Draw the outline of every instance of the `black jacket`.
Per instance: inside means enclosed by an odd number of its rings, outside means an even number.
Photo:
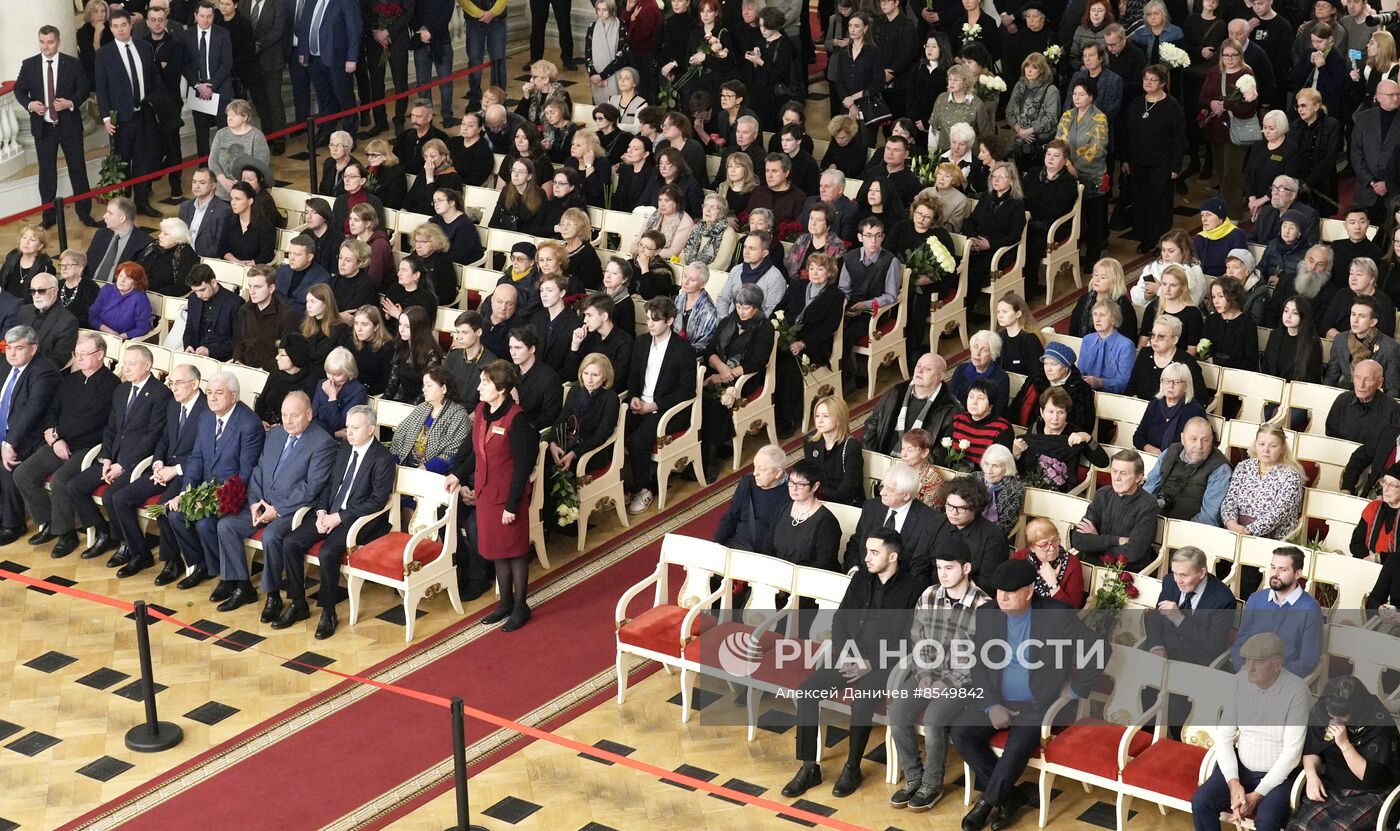
[[[939,513],[916,498],[911,502],[900,533],[903,549],[901,570],[909,572],[921,589],[929,586],[929,578],[932,574],[932,544]],[[870,533],[882,527],[890,511],[879,498],[871,498],[865,502],[855,530],[849,539],[843,556],[843,570],[848,572],[854,569],[864,571],[865,542]],[[920,561],[927,561],[921,566]]]
[[[912,382],[903,382],[891,389],[880,399],[866,423],[863,434],[863,445],[872,451],[896,456],[903,434],[896,429],[900,410],[906,393]],[[940,386],[927,416],[921,425],[936,441],[950,434],[953,416],[961,409],[950,387],[945,383]],[[905,429],[912,428],[913,415]]]
[[[60,134],[81,135],[82,131],[81,105],[91,94],[89,78],[80,61],[70,55],[60,53],[56,56],[57,66],[55,96],[73,101],[73,108],[57,113],[57,125],[48,125],[43,114],[30,113],[31,134],[37,137],[49,129],[56,129]],[[46,85],[44,59],[42,55],[35,55],[23,61],[13,89],[14,96],[21,108],[27,108],[32,101],[44,102]],[[87,41],[91,45],[91,33]]]
[[[657,415],[663,414],[676,405],[694,398],[696,354],[692,346],[682,338],[673,334],[669,338],[662,360],[661,370],[653,394],[653,400],[657,407]],[[643,394],[647,366],[650,356],[652,340],[649,336],[635,339],[632,345],[628,389],[630,396],[639,397]],[[688,425],[688,418],[682,413],[672,423],[675,430]]]
[[[934,561],[935,554],[944,548],[948,539],[953,536],[960,537],[970,550],[972,566],[971,578],[974,583],[990,579],[998,567],[1010,557],[1010,550],[1006,536],[996,524],[979,515],[966,527],[958,530],[945,515],[933,510],[935,516],[930,548],[921,552],[922,556],[914,560],[915,572],[925,586],[935,584]]]
[[[789,286],[778,308],[784,312],[787,321],[791,323],[801,322],[799,338],[804,346],[803,352],[815,366],[825,366],[830,363],[834,342],[835,333],[843,318],[845,299],[834,281],[829,282],[809,304],[806,293],[809,283],[796,279]]]
[[[1147,651],[1162,645],[1166,650],[1168,659],[1206,665],[1229,649],[1230,631],[1234,623],[1234,614],[1238,601],[1228,586],[1212,574],[1207,574],[1204,583],[1195,590],[1202,593],[1191,614],[1185,614],[1178,626],[1159,613],[1149,613],[1146,618],[1146,638],[1140,648]],[[1181,604],[1181,592],[1173,575],[1169,573],[1163,579],[1158,603],[1165,601]]]
[[[166,426],[167,406],[174,399],[170,389],[151,375],[143,385],[131,409],[126,408],[133,386],[128,382],[121,382],[111,395],[110,413],[102,439],[102,458],[115,462],[128,471],[144,458],[151,455]]]
[[[4,442],[12,446],[22,460],[37,450],[43,440],[44,423],[51,401],[56,397],[61,377],[55,363],[43,355],[37,355],[27,364],[15,385],[11,395],[9,415],[5,428]],[[7,371],[0,379],[0,392],[9,384],[10,375],[16,370],[12,367],[7,367]]]
[[[873,664],[879,660],[882,645],[895,643],[908,637],[914,607],[924,587],[912,576],[901,555],[898,571],[883,586],[883,601],[876,607],[873,602],[879,578],[868,571],[861,561],[859,570],[852,576],[833,621],[832,636],[833,654],[841,654],[848,643],[853,643],[863,659]]]
[[[1043,665],[1030,673],[1030,685],[1036,711],[1044,711],[1054,704],[1067,680],[1078,698],[1088,698],[1111,655],[1112,645],[1090,629],[1068,605],[1058,601],[1033,596],[1031,602],[1031,642],[1026,645],[1026,657],[1029,662],[1043,661]],[[1049,645],[1062,640],[1090,644],[1103,641],[1103,666],[1093,661],[1077,669],[1056,662],[1053,651],[1041,658],[1038,644]],[[984,697],[970,705],[979,709],[1008,704],[1002,693],[1003,671],[986,661],[976,661],[973,667],[970,687],[981,689]],[[978,610],[975,638],[978,655],[990,643],[1007,642],[1008,616],[995,604],[987,604]],[[1072,648],[1064,651],[1072,657],[1078,650]]]

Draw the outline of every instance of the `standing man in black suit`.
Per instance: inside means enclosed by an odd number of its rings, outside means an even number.
[[[59,387],[60,375],[56,364],[38,353],[37,333],[30,327],[14,326],[5,333],[6,345],[5,358],[9,368],[0,385],[0,545],[8,545],[20,537],[26,526],[23,502],[14,478],[14,469],[44,444],[43,420]]]
[[[131,17],[124,9],[110,13],[108,26],[115,39],[99,49],[96,59],[96,85],[99,108],[107,134],[112,137],[114,152],[129,162],[128,177],[137,177],[153,171],[157,160],[158,132],[156,108],[166,95],[158,77],[153,51],[148,43],[131,39]],[[134,186],[136,206],[142,215],[153,217],[163,216],[150,205],[150,182],[142,182]]]
[[[362,32],[362,24],[359,6],[352,0],[303,0],[300,18],[296,20],[297,58],[308,71],[315,90],[320,114],[326,115],[347,110],[355,106],[353,79],[358,64]],[[355,136],[358,117],[352,113],[341,118],[339,128]],[[318,143],[321,135],[328,137],[336,128],[334,122],[318,126]]]
[[[671,332],[677,312],[674,300],[663,296],[648,301],[644,307],[649,338],[637,338],[633,345],[627,389],[631,392],[625,429],[627,456],[625,479],[631,494],[627,511],[633,515],[643,513],[652,503],[656,476],[652,459],[660,417],[674,406],[695,398],[696,352],[687,341]],[[672,432],[689,427],[688,413],[681,413],[667,426]]]
[[[91,550],[100,552],[105,549],[104,539],[120,539],[120,528],[110,504],[108,518],[104,519],[92,497],[97,488],[106,483],[109,491],[130,485],[132,471],[140,461],[150,456],[165,427],[172,392],[152,375],[152,355],[145,346],[133,345],[126,349],[122,359],[124,380],[110,396],[110,415],[103,435],[101,454],[97,463],[69,479],[65,488],[67,501],[75,508],[81,527],[96,529],[96,543]],[[154,564],[148,547],[121,545],[107,565],[120,567],[116,574],[120,578],[130,577]]]
[[[311,0],[281,0],[288,28],[282,47],[284,58],[290,76],[293,92],[294,114],[297,123],[304,123],[310,114],[311,83],[308,67],[301,62],[298,52],[300,42],[298,32],[303,10]]]
[[[109,201],[102,217],[103,227],[96,231],[88,247],[84,277],[100,283],[113,281],[116,267],[122,262],[136,261],[139,255],[154,242],[147,233],[135,226],[137,211],[137,204],[125,197],[116,197]]]
[[[190,59],[179,32],[169,20],[168,12],[163,6],[153,6],[147,13],[146,33],[140,37],[151,46],[155,60],[157,78],[163,89],[156,120],[160,143],[157,167],[169,167],[177,165],[184,159],[180,132],[183,125],[181,89],[182,79]],[[176,169],[167,176],[172,199],[179,199],[182,195],[182,171]]]
[[[233,74],[233,47],[227,28],[214,26],[215,9],[211,0],[201,0],[195,10],[195,26],[183,33],[182,41],[189,58],[184,69],[184,75],[194,97],[207,102],[217,97],[217,112],[212,115],[193,110],[197,154],[203,156],[209,153],[212,129],[225,124],[226,103],[234,97]]]
[[[16,101],[31,113],[31,133],[34,137],[39,166],[39,186],[41,203],[52,203],[57,191],[57,153],[62,148],[73,194],[89,191],[81,114],[78,109],[91,93],[89,82],[78,59],[59,52],[60,34],[56,27],[47,24],[39,30],[40,54],[23,61],[13,91]],[[76,202],[77,217],[88,227],[99,227],[91,212],[91,199]],[[51,207],[43,213],[42,225],[46,228],[56,225],[55,212]]]
[[[842,567],[848,573],[859,569],[865,555],[865,540],[874,530],[884,527],[898,531],[903,541],[902,559],[904,566],[920,585],[920,591],[927,588],[932,574],[932,534],[939,513],[916,498],[919,487],[919,476],[914,469],[904,463],[896,463],[888,469],[882,481],[879,496],[865,501],[856,529],[847,544]]]
[[[287,126],[282,95],[286,44],[290,38],[290,16],[282,0],[251,0],[248,15],[254,34],[254,64],[257,72],[250,78],[244,79],[252,103],[258,114],[262,131],[268,135]],[[279,155],[285,151],[285,138],[269,139],[270,152]]]
[[[417,0],[398,0],[405,13],[384,28],[372,28],[377,21],[372,9],[379,0],[359,0],[362,18],[365,22],[363,39],[364,59],[357,68],[357,81],[361,102],[380,100],[386,96],[385,72],[387,68],[392,71],[395,93],[400,93],[409,88],[408,75],[408,60],[410,45],[410,24],[416,14]],[[386,106],[380,105],[372,110],[374,126],[361,133],[359,139],[369,139],[390,128]],[[394,102],[395,114],[392,124],[395,132],[403,128],[409,98],[401,97]]]
[[[274,593],[276,584],[284,577],[288,603],[271,627],[282,630],[310,616],[305,594],[305,555],[319,542],[320,584],[317,600],[322,612],[314,637],[323,640],[332,636],[338,624],[335,608],[341,594],[340,575],[349,529],[358,519],[382,510],[393,496],[396,470],[395,458],[377,438],[377,419],[372,407],[361,405],[350,408],[346,418],[346,436],[337,453],[331,476],[312,505],[316,513],[276,544],[266,545],[267,564],[262,584],[265,591]],[[371,521],[356,536],[360,546],[390,531],[386,514]]]

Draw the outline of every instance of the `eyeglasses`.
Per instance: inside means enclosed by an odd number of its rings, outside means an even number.
[[[75,351],[72,353],[75,358],[82,358],[84,359],[96,354],[100,354],[95,350],[91,350],[84,352]]]
[[[33,295],[38,295],[45,294],[52,291],[56,291],[56,287],[51,287],[49,288],[31,288],[30,293]]]
[[[59,267],[62,269],[67,269],[80,268],[79,264],[72,262],[61,262]]]
[[[949,501],[945,501],[945,507],[948,512],[961,512],[970,511],[971,507],[965,504],[959,504]]]
[[[1029,542],[1028,545],[1031,549],[1046,550],[1059,547],[1060,542],[1058,538],[1053,537],[1034,542]]]
[[[788,480],[788,486],[796,488],[806,488],[811,486],[811,482],[797,480],[790,478]]]
[[[351,145],[341,142],[333,142],[328,143],[330,147],[335,147],[339,148],[348,149]]]
[[[567,180],[555,180],[552,184],[556,187],[572,187],[572,184]]]

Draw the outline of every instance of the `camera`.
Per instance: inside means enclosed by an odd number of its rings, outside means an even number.
[[[1396,26],[1400,23],[1400,12],[1394,11],[1368,15],[1366,19],[1366,25],[1370,27],[1378,27],[1383,26],[1388,28]]]

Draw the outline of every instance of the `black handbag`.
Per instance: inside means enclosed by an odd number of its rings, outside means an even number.
[[[868,127],[882,122],[892,117],[892,112],[886,101],[882,92],[870,93],[868,92],[858,100],[859,119],[862,125]]]

